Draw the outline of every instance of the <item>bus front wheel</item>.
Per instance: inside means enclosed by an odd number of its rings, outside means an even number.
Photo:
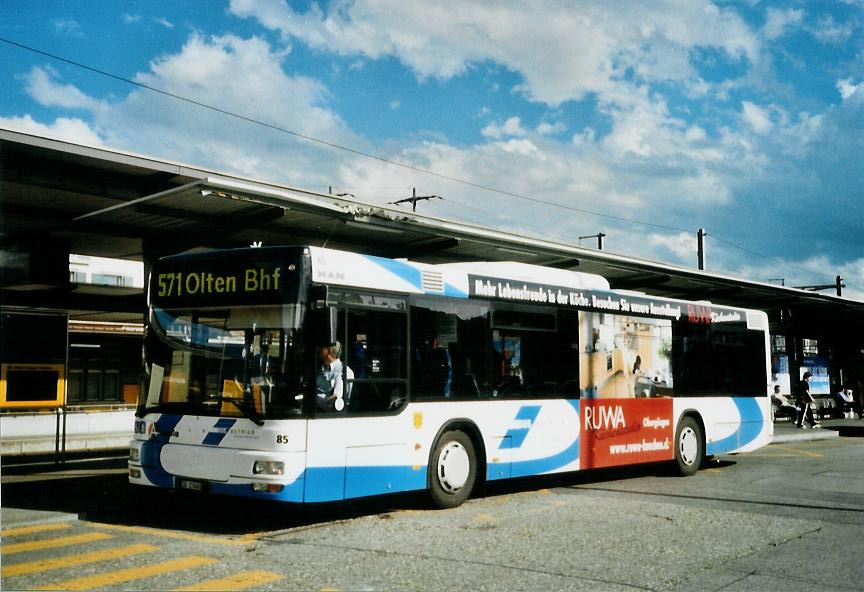
[[[477,463],[475,449],[471,440],[463,431],[448,431],[441,435],[437,442],[430,459],[429,467],[431,499],[435,506],[443,509],[456,507],[462,504],[470,495],[477,479]]]
[[[693,417],[685,416],[679,423],[675,440],[675,461],[677,470],[681,476],[687,476],[695,474],[703,462],[704,454],[704,436],[698,423]]]

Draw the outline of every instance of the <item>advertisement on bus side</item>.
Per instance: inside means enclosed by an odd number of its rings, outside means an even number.
[[[674,427],[672,423],[673,406],[671,397],[654,399],[627,399],[583,400],[581,404],[581,418],[580,467],[584,469],[607,467],[640,463],[671,460],[674,453]]]

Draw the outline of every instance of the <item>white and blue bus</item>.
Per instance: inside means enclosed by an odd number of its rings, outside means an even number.
[[[607,280],[595,275],[508,262],[429,265],[314,247],[280,247],[223,251],[163,258],[153,265],[148,289],[149,315],[145,333],[145,371],[130,455],[129,479],[136,484],[292,502],[322,502],[427,488],[438,507],[461,505],[480,481],[661,461],[673,462],[682,475],[693,474],[709,456],[752,451],[771,442],[768,319],[764,312],[610,290]]]

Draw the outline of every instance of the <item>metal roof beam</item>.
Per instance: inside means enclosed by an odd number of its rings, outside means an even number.
[[[564,258],[556,260],[546,263],[545,265],[559,269],[569,270],[580,266],[581,262],[580,258]]]
[[[425,239],[407,244],[403,246],[398,246],[385,251],[385,257],[396,258],[403,257],[411,259],[416,259],[437,254],[442,252],[459,246],[459,240],[454,238],[437,238]]]
[[[636,275],[628,277],[611,279],[609,280],[613,289],[636,289],[650,287],[655,287],[670,282],[672,278],[669,274],[645,274],[641,275]]]

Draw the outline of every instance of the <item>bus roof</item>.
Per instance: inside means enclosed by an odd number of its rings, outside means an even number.
[[[420,295],[438,295],[459,298],[487,298],[525,304],[553,304],[620,314],[633,314],[678,320],[684,318],[696,322],[746,322],[748,327],[768,330],[768,319],[764,312],[717,305],[707,302],[692,302],[639,294],[627,291],[612,291],[607,280],[597,275],[513,262],[476,262],[432,265],[310,246],[313,281],[329,285],[380,290]]]
[[[417,294],[443,295],[464,298],[468,296],[469,278],[473,276],[514,282],[543,283],[573,289],[609,289],[609,284],[602,276],[513,262],[477,262],[433,265],[398,259],[391,259],[311,246],[313,280],[323,283],[387,290]]]

